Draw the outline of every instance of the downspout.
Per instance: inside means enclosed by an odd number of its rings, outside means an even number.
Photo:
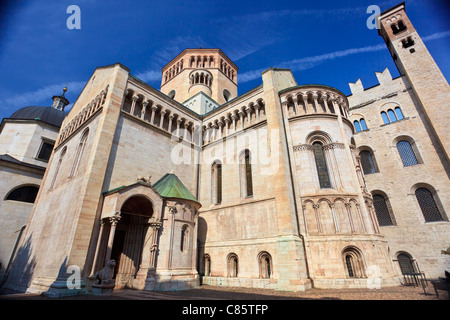
[[[304,235],[301,234],[300,230],[299,217],[298,213],[295,188],[293,176],[293,172],[291,163],[291,159],[289,149],[286,126],[285,121],[283,110],[283,107],[281,107],[281,111],[283,127],[284,136],[286,145],[288,150],[287,149],[287,154],[289,167],[289,171],[292,190],[293,194],[293,198],[295,211],[295,216],[297,224],[297,231],[299,236],[302,241],[302,243],[304,254],[306,270],[307,276],[311,283],[312,287],[314,287],[313,279],[311,278],[309,269],[309,265],[307,255],[305,242]]]

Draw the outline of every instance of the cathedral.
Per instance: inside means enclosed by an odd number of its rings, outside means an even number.
[[[365,89],[360,80],[349,84],[352,94],[347,96],[331,86],[298,84],[289,69],[268,68],[261,75],[261,85],[238,96],[238,67],[218,48],[185,49],[163,67],[160,90],[155,89],[131,74],[129,69],[121,64],[97,67],[69,112],[63,110],[69,103],[64,95],[54,96],[52,107],[28,107],[20,109],[2,121],[0,135],[1,210],[0,277],[3,287],[14,291],[43,293],[51,297],[82,294],[107,295],[114,289],[129,288],[140,290],[180,290],[194,288],[203,284],[225,287],[242,287],[297,291],[313,288],[376,288],[402,285],[412,277],[440,278],[450,266],[450,161],[450,136],[445,119],[450,119],[450,87],[408,17],[403,3],[381,13],[379,31],[401,75],[393,79],[388,69],[376,74],[379,84]]]

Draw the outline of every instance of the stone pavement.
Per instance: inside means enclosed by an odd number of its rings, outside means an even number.
[[[57,299],[51,299],[41,295],[31,294],[8,294],[4,293],[0,296],[0,300],[188,300],[193,301],[216,300],[327,300],[450,300],[448,292],[444,290],[438,290],[439,297],[437,296],[433,286],[429,285],[426,289],[427,294],[425,295],[422,287],[408,287],[404,286],[376,289],[313,289],[302,292],[288,292],[263,289],[231,288],[224,288],[204,285],[199,288],[185,291],[163,292],[155,292],[131,290],[127,289],[121,290],[115,290],[111,296],[103,297],[98,297],[90,295],[83,295],[71,297],[65,297]]]

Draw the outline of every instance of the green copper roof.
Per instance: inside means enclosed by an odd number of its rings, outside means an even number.
[[[175,174],[171,173],[167,173],[159,180],[154,184],[153,183],[153,187],[162,197],[173,198],[178,198],[190,200],[198,202],[196,198],[192,194],[186,187],[179,179]]]

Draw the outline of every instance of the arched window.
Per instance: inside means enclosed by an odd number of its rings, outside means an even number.
[[[13,190],[9,193],[5,199],[6,200],[10,200],[29,203],[34,203],[38,192],[39,191],[39,187],[35,186],[22,186]]]
[[[416,273],[416,268],[414,267],[413,260],[409,254],[405,253],[402,253],[397,256],[397,259],[402,273],[402,275],[410,275]]]
[[[393,110],[389,109],[388,112],[388,114],[390,122],[396,122],[397,120],[396,116]]]
[[[416,165],[419,163],[416,156],[414,151],[410,143],[411,142],[409,142],[405,140],[402,140],[397,143],[397,149],[402,160],[404,167],[406,167]]]
[[[400,108],[398,107],[396,107],[395,110],[396,115],[398,120],[400,120],[404,119],[403,113],[402,112]]]
[[[54,142],[43,140],[37,156],[36,158],[40,160],[47,161],[49,160],[54,146]]]
[[[435,199],[432,193],[429,189],[423,187],[416,189],[415,194],[420,207],[426,222],[443,221],[443,216],[440,211]]]
[[[357,249],[353,247],[349,247],[344,250],[343,253],[344,264],[347,272],[347,276],[351,278],[364,278],[365,276],[364,270],[364,266],[361,254]]]
[[[384,112],[381,112],[381,114],[383,121],[384,124],[389,124],[390,122],[388,117],[386,113],[387,112],[382,111]]]
[[[53,175],[52,181],[50,187],[50,189],[53,189],[58,175],[59,173],[62,162],[67,150],[67,149],[66,145],[61,152],[59,158],[55,171]]]
[[[393,215],[390,209],[390,205],[388,201],[384,195],[380,194],[374,194],[373,197],[373,203],[376,213],[378,221],[380,226],[390,226],[394,225],[393,220]]]
[[[313,151],[316,164],[317,171],[319,180],[320,188],[331,188],[331,185],[329,177],[328,171],[325,154],[322,143],[318,142],[314,142],[313,145]]]
[[[172,99],[174,99],[176,94],[176,91],[175,90],[171,90],[168,94],[168,96]]]
[[[189,250],[189,229],[188,225],[184,225],[181,230],[181,231],[180,250],[183,252]]]
[[[89,129],[86,129],[83,133],[79,143],[78,146],[75,156],[71,171],[69,177],[70,178],[72,178],[76,173],[84,151],[89,132]]]
[[[223,92],[223,96],[226,102],[228,102],[231,98],[231,93],[226,89],[224,89]]]
[[[356,120],[354,122],[355,131],[358,132],[362,131],[361,130],[361,127],[359,122],[360,121]]]
[[[240,168],[241,190],[241,194],[245,197],[249,197],[253,196],[253,190],[252,173],[251,158],[251,154],[249,150],[246,150],[241,153],[240,158]]]
[[[359,155],[361,160],[361,165],[363,169],[363,171],[365,175],[372,174],[377,172],[375,165],[375,164],[372,153],[371,152],[367,150],[362,150]]]
[[[260,252],[258,256],[258,260],[259,268],[260,278],[265,279],[271,278],[272,274],[272,259],[270,254],[266,252]]]
[[[211,274],[211,259],[209,255],[207,254],[205,254],[204,257],[204,275],[206,276],[210,276]]]
[[[217,162],[214,162],[211,168],[211,174],[212,178],[211,182],[212,184],[211,188],[212,194],[212,203],[216,204],[220,204],[222,201],[222,166],[220,162],[216,161]]]
[[[237,277],[238,275],[238,258],[236,254],[232,253],[227,256],[227,269],[228,277]]]
[[[365,119],[363,118],[360,119],[361,127],[362,131],[364,131],[368,130]]]

